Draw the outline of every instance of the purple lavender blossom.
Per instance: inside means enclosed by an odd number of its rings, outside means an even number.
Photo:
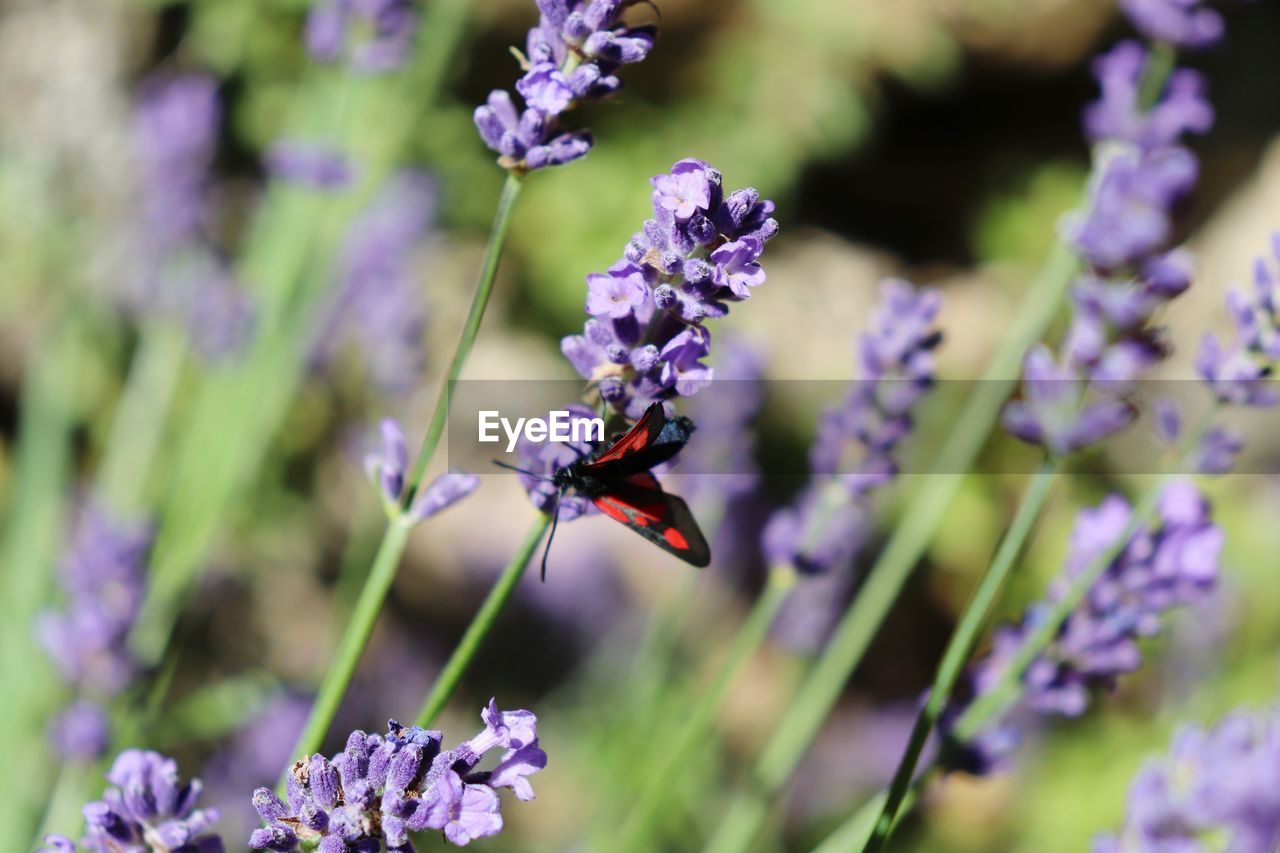
[[[562,351],[582,377],[596,383],[600,396],[616,411],[637,419],[653,401],[692,396],[713,380],[714,372],[705,362],[711,351],[711,337],[703,321],[728,314],[728,303],[747,299],[750,289],[763,283],[765,275],[758,262],[763,246],[777,231],[772,202],[760,200],[757,191],[748,188],[724,195],[721,174],[700,160],[686,159],[675,164],[670,173],[652,178],[654,219],[647,220],[625,249],[623,258],[603,273],[588,275],[587,320],[582,334],[563,338]]]
[[[343,241],[338,264],[337,287],[327,319],[316,339],[314,359],[320,367],[330,367],[346,347],[358,354],[366,372],[376,387],[388,394],[403,394],[419,380],[425,361],[423,336],[427,320],[421,284],[413,268],[414,253],[424,245],[435,215],[435,187],[428,175],[406,170],[392,177],[364,211],[351,225]]]
[[[870,494],[897,475],[896,448],[913,430],[912,410],[933,384],[935,367],[932,353],[941,341],[941,334],[933,325],[942,300],[936,290],[918,290],[903,280],[891,279],[881,284],[881,300],[872,318],[871,329],[858,339],[859,375],[843,404],[823,412],[809,457],[813,478],[793,504],[776,512],[765,527],[761,544],[770,565],[789,565],[816,575],[849,563],[861,542],[870,518]]]
[[[140,101],[135,111],[133,136],[139,159],[143,211],[148,237],[159,251],[172,251],[199,238],[203,233],[206,213],[205,196],[209,170],[215,150],[221,114],[216,81],[209,76],[195,74],[169,78],[155,78],[144,83]]]
[[[1119,676],[1138,669],[1142,661],[1138,640],[1158,633],[1164,614],[1175,607],[1192,605],[1204,599],[1215,586],[1223,537],[1222,530],[1211,522],[1209,501],[1191,484],[1179,481],[1167,487],[1160,497],[1155,528],[1141,528],[1089,590],[1084,600],[1061,627],[1053,644],[1038,655],[1023,675],[1021,707],[1043,714],[1078,716],[1086,710],[1092,689],[1112,686]],[[1062,576],[1051,587],[1046,601],[1030,606],[1020,623],[997,630],[991,652],[971,669],[968,678],[972,694],[979,695],[992,690],[1022,646],[1023,638],[1046,618],[1056,602],[1066,595],[1073,582],[1100,555],[1116,544],[1130,523],[1132,509],[1124,499],[1115,495],[1078,514]],[[971,747],[1011,746],[1018,740],[1005,719],[983,733]],[[988,753],[978,765],[996,766],[1001,756]]]
[[[307,188],[324,191],[332,191],[344,189],[350,185],[354,176],[353,167],[345,153],[340,150],[317,143],[294,140],[281,140],[272,144],[265,153],[264,161],[268,170],[275,178]]]
[[[1133,144],[1144,150],[1155,150],[1175,145],[1188,133],[1205,134],[1214,124],[1214,111],[1207,97],[1207,84],[1202,74],[1188,69],[1178,69],[1171,74],[1161,97],[1150,109],[1144,111],[1140,103],[1140,89],[1143,76],[1151,60],[1148,50],[1135,41],[1123,41],[1094,61],[1094,72],[1101,89],[1101,98],[1086,109],[1084,121],[1087,136],[1091,142],[1116,141]]]
[[[406,470],[409,460],[405,437],[402,429],[394,419],[383,419],[380,426],[381,444],[380,450],[365,457],[365,473],[377,484],[384,504],[389,513],[396,514],[404,491]],[[417,523],[437,514],[470,495],[479,486],[479,477],[457,472],[448,472],[437,477],[427,485],[419,489],[404,516],[409,523]]]
[[[389,722],[386,736],[352,732],[344,751],[330,760],[318,754],[294,764],[288,778],[287,804],[266,787],[255,790],[252,802],[267,826],[253,832],[248,845],[255,850],[294,851],[305,845],[329,853],[385,849],[405,853],[414,849],[408,833],[436,829],[457,846],[499,833],[503,826],[497,789],[509,786],[520,800],[534,799],[528,777],[545,767],[546,755],[538,746],[536,717],[528,711],[501,711],[492,700],[482,713],[485,729],[470,740],[451,750],[441,750],[442,733]],[[476,770],[483,757],[498,749],[503,753],[491,770]]]
[[[697,503],[704,495],[721,503],[717,515],[723,513],[725,505],[754,491],[759,483],[759,469],[754,457],[754,436],[750,425],[764,402],[762,359],[760,353],[745,340],[731,337],[721,340],[715,368],[715,380],[708,389],[691,399],[688,413],[699,427],[681,453],[678,474],[685,483],[680,492],[689,500]]]
[[[1280,357],[1280,306],[1276,293],[1277,274],[1271,269],[1268,259],[1258,258],[1254,268],[1254,289],[1252,295],[1237,289],[1230,290],[1225,301],[1235,329],[1234,341],[1225,345],[1213,334],[1206,335],[1196,360],[1197,371],[1211,389],[1218,401],[1226,405],[1256,407],[1271,407],[1280,403],[1280,397],[1270,385],[1274,362]],[[1280,233],[1272,238],[1273,261],[1280,264]]]
[[[248,337],[254,315],[249,301],[214,247],[207,228],[210,174],[221,117],[216,81],[204,75],[192,75],[153,78],[144,84],[134,118],[133,142],[137,155],[140,215],[139,234],[140,275],[129,296],[131,310],[139,314],[177,318],[185,322],[197,351],[210,360],[234,354]]]
[[[62,757],[69,760],[88,760],[103,756],[107,750],[110,738],[110,723],[105,709],[97,703],[87,700],[78,700],[56,715],[49,729],[50,739]]]
[[[627,26],[621,18],[629,4],[618,0],[539,0],[540,23],[529,31],[521,63],[525,73],[515,86],[526,105],[523,110],[517,108],[508,92],[495,89],[473,117],[483,142],[498,154],[501,167],[519,173],[569,162],[587,154],[593,142],[589,132],[559,132],[557,118],[581,101],[603,98],[619,90],[622,84],[616,73],[622,65],[642,61],[653,46],[656,30],[650,26]]]
[[[113,787],[108,788],[102,800],[85,805],[86,837],[80,841],[82,847],[95,853],[147,853],[152,850],[172,853],[220,853],[223,849],[221,838],[207,832],[220,817],[215,809],[196,809],[196,803],[203,789],[197,778],[181,785],[176,762],[156,752],[130,749],[119,754],[106,777]],[[63,836],[50,836],[44,839],[50,850],[64,853],[75,850],[74,842]]]
[[[1094,63],[1103,95],[1085,111],[1085,128],[1095,146],[1095,171],[1086,210],[1067,219],[1064,236],[1088,265],[1073,289],[1073,323],[1057,358],[1044,346],[1030,351],[1024,360],[1022,399],[1011,402],[1002,414],[1005,428],[1018,439],[1042,446],[1054,455],[1065,455],[1094,445],[1131,424],[1138,413],[1123,396],[1166,356],[1166,347],[1152,321],[1161,308],[1189,287],[1190,273],[1187,253],[1171,249],[1174,207],[1193,188],[1199,169],[1194,155],[1178,144],[1186,133],[1205,133],[1213,124],[1213,111],[1205,94],[1205,81],[1195,71],[1174,70],[1153,104],[1142,103],[1141,89],[1151,58],[1147,51],[1135,42],[1123,42]]]
[[[345,59],[355,71],[367,74],[385,73],[399,68],[409,57],[418,25],[418,16],[411,0],[322,0],[313,6],[306,21],[305,38],[307,49],[315,61],[328,64]]]
[[[1149,761],[1135,777],[1129,790],[1127,815],[1119,834],[1098,836],[1093,845],[1094,853],[1127,853],[1131,851],[1224,849],[1235,851],[1271,851],[1280,846],[1280,715],[1274,709],[1265,712],[1233,711],[1210,730],[1188,725],[1177,732],[1168,756]]]
[[[534,504],[541,512],[558,511],[559,521],[568,521],[596,511],[590,501],[583,496],[573,493],[562,496],[550,480],[556,470],[566,466],[588,454],[594,449],[584,441],[574,442],[533,442],[523,433],[516,447],[518,465],[523,471],[517,476]],[[564,407],[571,421],[595,419],[597,413],[581,404],[569,404]]]
[[[1209,47],[1221,40],[1224,30],[1222,17],[1201,0],[1120,0],[1120,5],[1135,27],[1147,38],[1173,46],[1197,49]]]
[[[1168,245],[1173,233],[1171,215],[1174,207],[1193,187],[1198,176],[1198,166],[1194,155],[1180,147],[1167,147],[1148,152],[1133,150],[1115,152],[1106,159],[1093,181],[1087,213],[1068,221],[1067,239],[1095,269],[1109,271],[1136,266]]]
[[[138,614],[144,591],[144,565],[151,542],[151,531],[145,526],[124,526],[95,505],[88,502],[79,508],[68,546],[61,559],[58,577],[66,599],[66,610],[42,612],[35,625],[40,642],[69,683],[101,695],[114,696],[126,688],[136,672],[136,663],[126,644],[127,636]]]

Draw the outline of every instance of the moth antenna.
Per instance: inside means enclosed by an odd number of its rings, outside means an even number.
[[[556,493],[552,511],[552,523],[550,532],[545,546],[541,563],[540,578],[540,582],[545,583],[549,553],[550,548],[558,526],[560,502],[565,492],[563,488]]]
[[[538,480],[549,482],[553,482],[554,478],[546,475],[537,473],[496,460],[491,460],[496,466],[529,476]]]

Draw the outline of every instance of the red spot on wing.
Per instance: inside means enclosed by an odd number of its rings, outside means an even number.
[[[690,546],[685,536],[678,530],[674,527],[669,527],[664,531],[663,536],[667,543],[673,547],[682,550],[688,550]]]

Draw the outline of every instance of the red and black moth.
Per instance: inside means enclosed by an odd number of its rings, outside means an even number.
[[[559,501],[570,489],[585,496],[604,514],[628,527],[664,550],[696,567],[707,567],[711,558],[709,546],[687,505],[681,498],[663,491],[650,469],[673,458],[687,443],[696,425],[687,417],[666,418],[662,403],[654,403],[629,431],[600,451],[587,455],[557,470],[548,480],[558,488],[551,532],[543,555],[541,574],[545,581],[548,554],[558,521]],[[498,461],[499,466],[520,470]],[[521,471],[530,476],[541,476]]]

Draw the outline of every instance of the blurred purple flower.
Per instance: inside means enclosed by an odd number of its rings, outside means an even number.
[[[620,0],[539,0],[540,22],[527,33],[526,56],[521,57],[524,74],[515,85],[526,106],[518,110],[507,91],[491,91],[486,104],[476,108],[473,119],[484,143],[498,155],[502,167],[519,173],[566,163],[585,155],[593,143],[588,132],[560,132],[556,118],[583,100],[599,99],[615,92],[623,85],[616,73],[622,65],[642,61],[653,46],[656,30],[650,26],[627,26],[621,19],[629,4]]]
[[[36,631],[42,645],[69,683],[95,693],[113,697],[126,688],[136,672],[136,663],[127,646],[127,635],[138,614],[144,593],[144,565],[151,543],[151,531],[145,526],[127,526],[114,519],[95,504],[87,502],[79,507],[67,547],[60,560],[59,579],[66,602],[65,610],[44,612],[37,618]]]
[[[62,757],[69,760],[88,760],[103,756],[108,748],[110,737],[110,724],[106,711],[97,703],[87,700],[78,700],[65,708],[54,717],[49,730],[50,739]]]
[[[239,350],[252,327],[253,309],[248,297],[217,253],[207,229],[210,174],[221,118],[215,79],[203,75],[152,78],[144,84],[134,117],[133,144],[137,154],[140,214],[138,255],[141,271],[129,297],[131,310],[140,315],[177,318],[187,326],[196,350],[207,359],[223,358]]]
[[[380,426],[381,446],[379,451],[365,457],[365,472],[377,484],[385,507],[396,507],[403,496],[406,470],[409,460],[404,433],[397,422],[389,418],[383,420]],[[449,472],[440,475],[417,491],[405,515],[407,522],[417,523],[437,514],[470,495],[479,486],[479,477],[457,472]]]
[[[871,320],[871,328],[858,339],[859,378],[853,382],[845,402],[822,413],[810,455],[811,480],[791,506],[776,511],[764,528],[762,546],[770,565],[789,565],[815,575],[848,564],[863,540],[870,516],[869,494],[894,479],[898,470],[895,451],[913,429],[912,410],[932,386],[935,372],[933,351],[943,339],[934,324],[941,302],[938,292],[928,289],[919,290],[903,280],[891,279],[881,284],[881,300]]]
[[[267,787],[255,790],[252,801],[266,827],[253,831],[248,845],[255,850],[295,851],[304,845],[323,851],[378,850],[383,843],[389,851],[408,853],[414,849],[409,834],[433,829],[442,831],[449,842],[461,847],[476,839],[497,834],[503,826],[496,788],[511,787],[520,800],[534,798],[527,777],[546,767],[546,755],[538,746],[535,716],[526,711],[501,711],[492,700],[482,714],[485,730],[453,750],[441,751],[441,733],[389,722],[386,736],[352,732],[344,751],[330,760],[318,754],[295,763],[288,778],[286,803]],[[475,769],[485,755],[497,749],[503,752],[493,770],[481,771]]]
[[[1186,725],[1175,734],[1169,755],[1147,762],[1130,785],[1125,822],[1118,834],[1096,837],[1092,850],[1096,853],[1137,853],[1147,851],[1224,849],[1241,853],[1264,853],[1280,848],[1280,715],[1274,709],[1266,712],[1234,711],[1209,730]]]
[[[1179,481],[1166,488],[1160,497],[1155,528],[1140,528],[1086,594],[1085,599],[1061,627],[1053,644],[1038,655],[1023,674],[1020,706],[1039,713],[1078,716],[1087,708],[1091,688],[1112,686],[1120,675],[1136,670],[1143,662],[1137,640],[1157,634],[1167,610],[1201,602],[1216,584],[1223,532],[1211,522],[1209,501],[1191,484]],[[1022,646],[1023,638],[1042,622],[1057,601],[1065,597],[1075,578],[1099,556],[1117,543],[1130,522],[1131,508],[1122,498],[1112,495],[1095,508],[1080,511],[1071,539],[1063,574],[1050,588],[1047,600],[1030,606],[1020,623],[997,630],[991,652],[969,670],[970,692],[977,696],[992,690]],[[979,737],[979,742],[996,740],[1005,747],[1016,743],[1016,734],[1008,730],[1008,717]],[[982,765],[997,765],[1001,755],[987,755]]]
[[[261,709],[239,728],[223,749],[209,760],[201,775],[205,783],[205,799],[218,808],[223,834],[231,838],[246,837],[258,824],[258,816],[250,803],[246,802],[244,792],[260,786],[272,784],[289,760],[288,750],[305,723],[312,703],[303,697],[280,691],[266,700]]]
[[[377,74],[395,70],[407,60],[411,52],[418,25],[418,15],[412,0],[321,0],[312,7],[306,22],[305,41],[309,52],[314,60],[321,63],[331,63],[345,59],[358,73]]]
[[[1148,49],[1134,41],[1123,41],[1094,61],[1094,72],[1101,89],[1101,98],[1086,109],[1084,122],[1087,136],[1093,142],[1112,140],[1134,144],[1145,150],[1153,150],[1176,145],[1186,133],[1204,133],[1211,129],[1214,119],[1214,110],[1207,97],[1207,84],[1202,74],[1188,69],[1178,69],[1171,74],[1161,96],[1149,110],[1143,111],[1140,102],[1141,81],[1151,60]]]
[[[716,514],[721,516],[729,503],[754,491],[760,479],[758,465],[754,458],[754,437],[750,424],[761,408],[764,399],[762,358],[759,351],[745,340],[731,336],[720,341],[714,370],[715,379],[709,386],[689,401],[688,414],[699,426],[681,453],[676,475],[687,484],[679,490],[691,502],[715,499],[720,507]]]
[[[1120,0],[1120,5],[1135,27],[1148,39],[1178,47],[1200,49],[1212,46],[1221,40],[1224,30],[1222,17],[1202,0]]]
[[[1260,258],[1255,261],[1253,295],[1234,289],[1228,292],[1226,304],[1235,328],[1235,339],[1226,346],[1213,334],[1205,335],[1196,361],[1197,371],[1208,385],[1220,403],[1233,406],[1270,407],[1280,403],[1280,397],[1270,383],[1276,360],[1280,358],[1280,314],[1276,291],[1277,274],[1271,269],[1268,259]],[[1273,261],[1280,264],[1280,232],[1272,238]]]
[[[353,167],[344,151],[317,143],[294,140],[280,140],[270,145],[264,156],[265,164],[272,177],[315,190],[331,191],[344,189],[350,185],[354,176]]]
[[[340,251],[336,289],[328,315],[316,338],[314,358],[319,367],[329,366],[345,346],[358,353],[370,380],[386,394],[404,393],[418,381],[425,360],[423,338],[427,320],[422,285],[413,268],[413,254],[424,245],[435,216],[436,191],[433,181],[422,172],[404,171],[392,176],[366,209],[349,227]]]
[[[195,808],[203,787],[197,778],[181,785],[176,762],[156,752],[130,749],[119,754],[106,777],[113,787],[107,789],[102,800],[89,803],[83,810],[87,836],[80,841],[82,847],[95,853],[146,853],[150,851],[169,851],[173,853],[219,853],[224,849],[221,839],[207,832],[219,818],[218,810]],[[61,853],[75,850],[73,842],[64,836],[49,836],[44,840],[51,850]]]

